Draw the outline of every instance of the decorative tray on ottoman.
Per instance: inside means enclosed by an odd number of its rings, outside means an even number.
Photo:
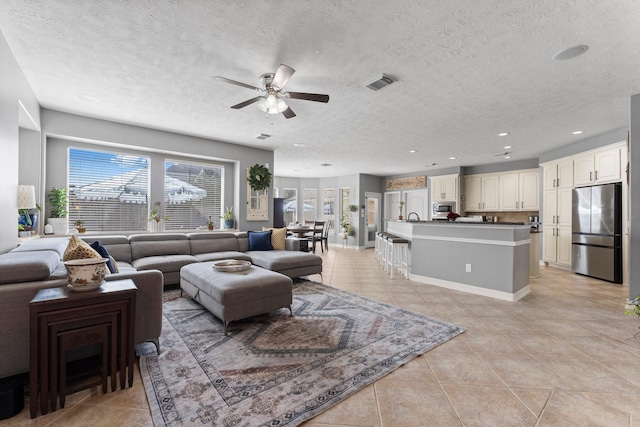
[[[224,272],[235,272],[247,270],[251,267],[251,262],[243,260],[225,260],[223,261],[218,261],[213,264],[213,269],[217,271]]]

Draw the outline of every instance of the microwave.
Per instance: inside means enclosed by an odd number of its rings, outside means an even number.
[[[452,202],[448,201],[446,202],[442,201],[440,202],[434,202],[432,206],[432,219],[447,219],[448,212],[456,212],[456,202]]]

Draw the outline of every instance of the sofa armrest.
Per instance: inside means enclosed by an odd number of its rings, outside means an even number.
[[[157,340],[160,335],[162,327],[162,310],[164,282],[163,281],[163,274],[158,270],[143,270],[145,271],[127,272],[107,275],[104,280],[109,281],[127,279],[132,279],[138,289],[136,300],[136,319],[135,342],[136,344],[152,340]]]
[[[300,251],[300,242],[298,238],[285,238],[285,246],[286,250],[293,251]]]

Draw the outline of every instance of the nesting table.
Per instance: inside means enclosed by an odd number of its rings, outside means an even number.
[[[102,385],[103,394],[107,392],[107,378],[110,372],[112,392],[116,390],[118,371],[120,375],[120,388],[125,389],[128,380],[129,387],[133,384],[134,370],[135,309],[137,288],[131,279],[106,282],[96,290],[84,292],[75,292],[65,287],[52,288],[40,290],[30,303],[30,414],[32,419],[36,417],[39,396],[41,414],[47,414],[50,405],[51,411],[56,411],[58,398],[60,398],[60,407],[64,407],[67,390],[67,352],[91,346],[99,346],[101,350],[100,380],[71,390],[75,391],[96,385]]]

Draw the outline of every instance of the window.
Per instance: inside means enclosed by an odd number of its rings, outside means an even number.
[[[220,228],[220,222],[224,169],[220,166],[172,161],[166,160],[165,165],[164,198],[164,215],[167,219],[164,226],[166,230],[194,229],[206,226],[210,216],[215,228]]]
[[[334,230],[335,224],[335,188],[325,188],[322,192],[322,202],[323,210],[322,210],[324,221],[332,221],[331,227],[329,231],[332,235]]]
[[[84,226],[90,231],[138,231],[147,230],[149,182],[149,157],[74,148],[68,148],[69,222],[73,228],[75,221],[84,221]]]
[[[303,207],[304,211],[304,221],[315,221],[317,217],[316,215],[317,209],[317,189],[303,189],[304,201]]]
[[[297,189],[293,188],[283,188],[284,208],[284,218],[285,224],[295,223],[298,222],[297,207]]]

